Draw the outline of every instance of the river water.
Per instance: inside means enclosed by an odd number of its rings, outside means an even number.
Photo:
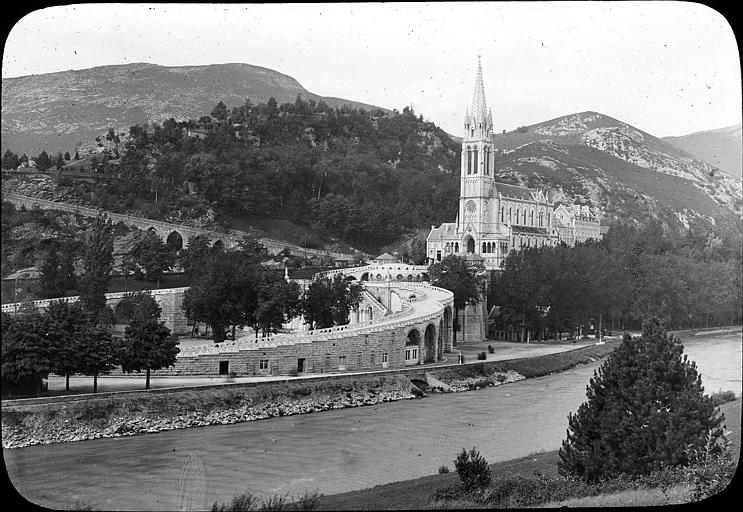
[[[225,502],[244,492],[259,494],[290,493],[295,495],[311,489],[330,494],[433,474],[442,465],[452,466],[457,451],[474,446],[492,463],[559,447],[567,428],[567,414],[584,402],[586,386],[598,362],[553,375],[466,393],[433,395],[426,398],[231,425],[185,429],[130,437],[28,447],[3,451],[9,477],[19,492],[29,500],[50,508],[65,508],[79,499],[97,509],[141,510],[208,509],[214,501]],[[684,340],[687,355],[698,364],[707,392],[730,389],[741,396],[741,333],[712,337],[689,337]]]

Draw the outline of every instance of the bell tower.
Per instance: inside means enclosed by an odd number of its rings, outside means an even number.
[[[473,252],[479,254],[483,234],[490,226],[488,219],[494,215],[488,210],[497,208],[496,204],[488,205],[494,180],[495,156],[492,139],[493,129],[492,112],[487,109],[480,58],[479,54],[475,82],[475,86],[471,106],[465,111],[464,130],[462,145],[460,182],[460,200],[457,231],[462,238],[463,252]]]

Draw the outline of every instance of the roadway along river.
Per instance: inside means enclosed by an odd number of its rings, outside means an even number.
[[[585,388],[598,363],[553,375],[467,393],[435,395],[422,399],[222,426],[185,429],[116,439],[108,439],[3,450],[8,473],[17,490],[31,501],[50,508],[64,509],[79,499],[97,509],[142,510],[172,510],[210,507],[214,501],[225,502],[246,491],[258,494],[288,493],[298,494],[310,489],[330,494],[432,474],[443,464],[452,468],[455,455],[463,447],[477,447],[489,462],[508,460],[536,451],[557,449],[566,433],[568,412],[576,410],[585,397]],[[708,392],[730,389],[741,395],[741,333],[717,337],[689,337],[685,350],[696,362]]]

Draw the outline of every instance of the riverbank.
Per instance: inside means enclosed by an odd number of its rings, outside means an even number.
[[[416,510],[438,508],[433,500],[434,492],[455,484],[460,480],[453,468],[453,463],[456,453],[452,452],[451,472],[443,474],[434,474],[416,479],[381,485],[370,488],[340,494],[321,496],[317,504],[318,510]],[[537,472],[549,477],[557,475],[558,450],[552,450],[489,465],[493,480],[520,475],[528,477]],[[726,417],[725,423],[728,429],[733,432],[731,451],[734,460],[739,460],[741,445],[741,414],[743,402],[740,397],[735,400],[721,405],[720,409]],[[632,503],[622,503],[623,507]]]
[[[290,415],[314,413],[329,410],[374,405],[379,403],[424,397],[422,390],[430,392],[459,392],[497,386],[524,379],[556,373],[575,366],[594,362],[612,351],[616,344],[590,345],[562,353],[500,361],[480,362],[440,368],[417,368],[378,375],[335,376],[321,379],[301,379],[259,383],[224,385],[205,388],[191,388],[152,392],[109,393],[104,396],[65,397],[6,402],[2,409],[2,448],[17,448],[41,444],[72,442],[104,438],[110,438],[213,425],[224,425]]]

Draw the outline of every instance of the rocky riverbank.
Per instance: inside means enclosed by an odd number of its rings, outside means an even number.
[[[103,438],[112,438],[186,428],[228,424],[352,407],[367,406],[385,402],[417,398],[424,395],[404,377],[395,376],[379,379],[362,379],[352,383],[344,380],[319,386],[315,383],[301,387],[284,385],[264,386],[258,392],[254,386],[242,393],[238,390],[208,390],[201,399],[190,403],[185,397],[176,397],[165,410],[158,403],[143,404],[124,396],[119,400],[114,399],[82,401],[42,406],[18,406],[4,407],[2,413],[2,447],[8,449],[43,444],[80,441]],[[199,392],[192,391],[187,395],[191,396]]]

